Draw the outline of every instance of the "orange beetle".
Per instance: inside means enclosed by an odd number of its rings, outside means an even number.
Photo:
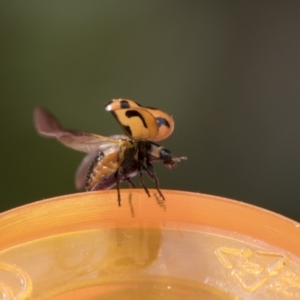
[[[111,112],[123,129],[127,136],[123,135],[116,135],[108,137],[63,128],[59,122],[49,111],[41,107],[34,108],[34,122],[37,131],[44,136],[56,137],[63,144],[71,148],[88,153],[80,165],[76,173],[75,180],[76,187],[80,189],[84,187],[89,191],[109,189],[117,184],[118,198],[118,203],[121,207],[120,182],[127,181],[130,187],[134,188],[135,186],[131,178],[139,174],[140,183],[149,197],[151,196],[143,181],[142,176],[144,172],[154,181],[157,190],[162,199],[165,199],[159,188],[158,180],[153,167],[152,162],[162,162],[166,167],[170,169],[176,165],[176,163],[186,159],[186,157],[176,157],[172,155],[170,151],[159,145],[154,142],[167,138],[172,132],[174,128],[174,121],[169,115],[157,109],[149,107],[144,107],[131,100],[123,99],[115,99],[105,105],[106,110]]]

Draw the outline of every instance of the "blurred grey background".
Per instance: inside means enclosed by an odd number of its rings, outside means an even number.
[[[156,168],[162,188],[207,193],[236,199],[266,208],[300,221],[300,116],[300,1],[177,1],[103,0],[99,1],[0,1],[1,102],[0,107],[1,135],[1,152],[0,159],[1,193],[0,210],[3,211],[36,200],[75,192],[74,174],[83,154],[66,148],[54,140],[39,137],[33,127],[32,112],[35,105],[42,105],[54,112],[66,127],[104,135],[119,134],[121,130],[113,117],[104,111],[104,104],[112,98],[125,97],[149,106],[158,107],[174,116],[176,123],[174,134],[162,143],[176,155],[188,155],[188,161],[180,163],[175,170],[169,171],[159,164]],[[147,180],[148,187],[154,185]]]

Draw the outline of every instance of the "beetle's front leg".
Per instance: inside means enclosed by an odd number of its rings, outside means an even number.
[[[155,185],[156,188],[160,196],[164,201],[165,199],[162,193],[159,188],[159,184],[158,179],[156,175],[152,164],[147,160],[146,162],[146,166],[144,166],[144,168],[149,177],[154,181]]]
[[[146,193],[148,196],[149,197],[151,197],[149,192],[143,181],[142,177],[143,175],[143,165],[141,164],[139,168],[139,181],[141,185],[144,189]]]

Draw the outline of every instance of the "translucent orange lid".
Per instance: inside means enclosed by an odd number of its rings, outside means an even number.
[[[201,194],[164,190],[165,201],[161,201],[153,190],[149,199],[143,190],[122,190],[122,207],[118,207],[116,191],[112,190],[69,195],[41,201],[17,208],[0,214],[0,299],[49,299],[53,300],[72,299],[256,299],[300,299],[300,224],[284,217],[266,210],[240,202]]]

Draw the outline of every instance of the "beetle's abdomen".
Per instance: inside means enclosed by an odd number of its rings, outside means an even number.
[[[90,191],[93,190],[97,190],[101,189],[102,190],[111,188],[115,185],[117,180],[115,174],[119,170],[120,164],[118,154],[120,154],[116,151],[104,156],[103,152],[101,152],[96,156],[94,160],[91,164],[89,170],[87,174],[86,183],[86,190]]]

